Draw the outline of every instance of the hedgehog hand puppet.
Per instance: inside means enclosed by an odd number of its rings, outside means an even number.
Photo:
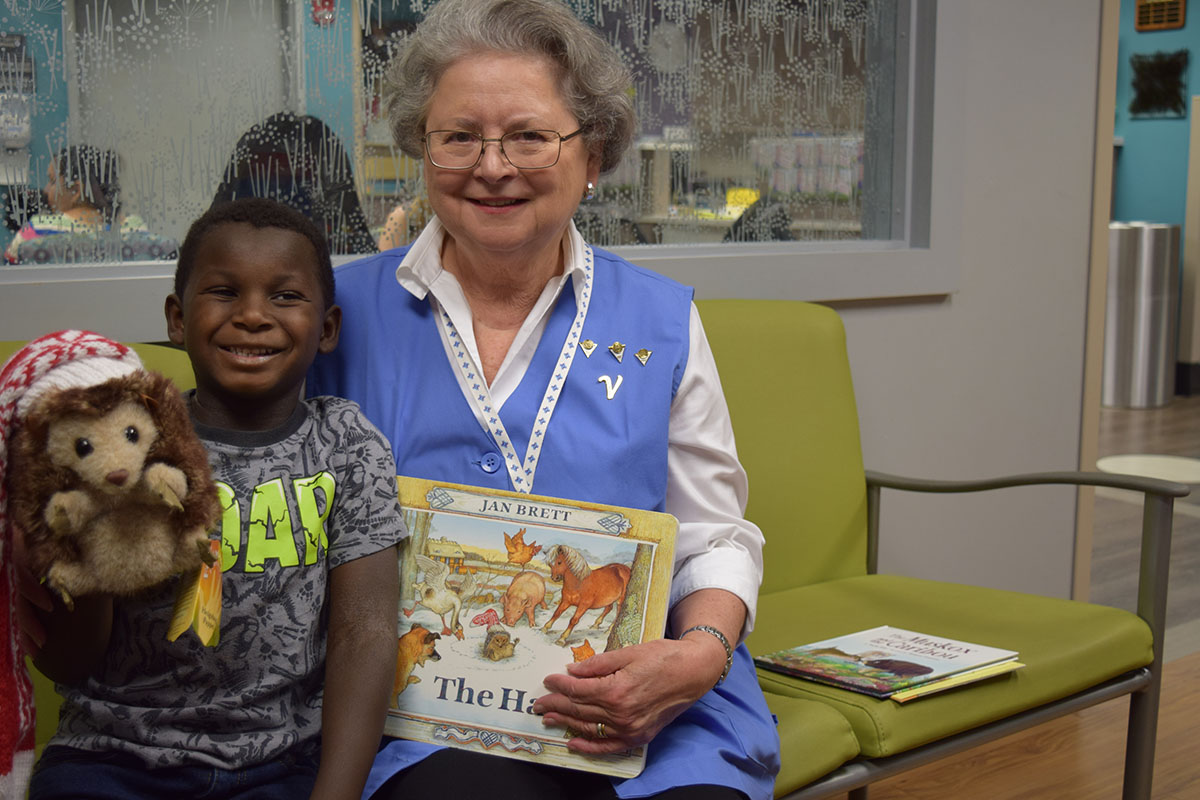
[[[8,505],[12,521],[24,530],[29,568],[71,608],[74,597],[94,593],[131,595],[213,560],[208,534],[221,513],[205,450],[193,429],[182,396],[167,377],[145,370],[133,349],[87,332],[64,331],[33,341],[12,358],[3,373],[17,382],[10,418],[0,423],[9,433],[7,473]],[[0,400],[0,415],[8,405]]]

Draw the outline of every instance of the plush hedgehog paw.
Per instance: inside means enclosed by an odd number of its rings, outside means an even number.
[[[44,511],[44,519],[51,531],[60,536],[66,536],[82,529],[95,512],[94,504],[85,492],[73,490],[58,492],[51,496]]]
[[[216,556],[212,551],[209,538],[206,536],[202,539],[197,539],[196,544],[197,549],[200,558],[204,564],[210,567],[216,563]]]
[[[73,598],[64,584],[63,571],[58,564],[51,566],[47,573],[46,584],[52,590],[58,593],[61,598],[64,605],[68,610],[73,611],[75,607]]]
[[[158,497],[166,504],[178,510],[183,510],[182,499],[187,495],[187,479],[183,472],[177,468],[164,463],[155,463],[145,470],[144,480],[149,491]]]

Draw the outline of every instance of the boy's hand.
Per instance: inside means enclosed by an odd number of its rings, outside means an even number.
[[[38,610],[49,612],[53,610],[53,601],[50,593],[38,580],[29,568],[24,539],[24,530],[13,524],[13,552],[16,577],[16,591],[15,610],[20,646],[32,658],[36,658],[45,642],[47,633]]]

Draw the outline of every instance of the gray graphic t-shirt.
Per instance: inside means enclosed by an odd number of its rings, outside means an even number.
[[[51,743],[89,750],[119,750],[141,757],[150,767],[194,763],[232,769],[273,759],[299,745],[313,746],[320,732],[328,612],[325,607],[329,569],[393,545],[406,535],[397,501],[394,462],[387,442],[353,402],[328,396],[306,399],[286,425],[273,431],[246,433],[195,426],[207,448],[222,502],[222,610],[219,645],[205,648],[191,629],[172,642],[166,640],[178,579],[133,599],[116,598],[112,633],[105,664],[98,674],[76,687],[58,687],[65,696],[58,732]]]

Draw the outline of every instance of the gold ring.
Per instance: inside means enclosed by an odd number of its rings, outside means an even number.
[[[596,722],[596,738],[602,739],[607,738],[607,734],[605,732],[605,727],[603,722]]]

